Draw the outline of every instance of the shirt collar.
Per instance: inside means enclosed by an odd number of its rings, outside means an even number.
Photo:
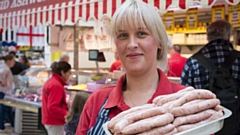
[[[108,97],[108,100],[104,108],[112,108],[118,106],[120,101],[121,101],[122,97],[122,87],[125,82],[125,75],[123,75],[118,81],[115,88],[111,91]],[[161,95],[170,94],[174,92],[174,91],[170,82],[164,73],[159,68],[158,71],[160,77],[157,89],[155,93],[154,93],[152,97],[148,102],[148,103],[152,103],[152,100],[159,95]]]
[[[229,41],[222,39],[216,39],[211,41],[205,46],[208,47],[206,46],[218,45],[222,45],[227,47],[230,46],[233,50],[233,46]]]
[[[59,75],[55,73],[53,73],[52,76],[54,78],[60,82],[63,86],[67,84],[65,80]]]
[[[172,56],[172,57],[176,56],[180,56],[180,53],[176,52],[174,52]]]

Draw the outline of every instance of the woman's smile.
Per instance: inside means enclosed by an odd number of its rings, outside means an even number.
[[[127,54],[127,57],[131,59],[136,59],[142,56],[144,54],[138,53],[129,53],[131,54]]]

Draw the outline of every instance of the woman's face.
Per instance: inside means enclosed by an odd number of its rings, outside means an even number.
[[[24,59],[21,57],[19,59],[20,64],[21,63],[25,63]]]
[[[61,73],[64,80],[67,81],[68,81],[71,75],[71,70],[68,70],[66,73],[62,71]]]
[[[142,28],[136,29],[132,28],[128,29],[121,28],[123,29],[118,30],[116,40],[115,38],[116,47],[119,56],[126,70],[126,72],[133,73],[139,73],[142,71],[144,72],[150,68],[156,68],[156,62],[157,50],[159,46],[157,41],[146,27],[145,26]]]
[[[13,67],[15,63],[15,59],[10,60],[6,61],[6,63],[10,69],[11,68]]]

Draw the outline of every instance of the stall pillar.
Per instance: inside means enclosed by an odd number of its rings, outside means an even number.
[[[79,66],[78,62],[79,64],[79,47],[78,32],[79,30],[77,25],[79,24],[77,22],[74,26],[74,69],[77,70],[78,70]]]
[[[16,108],[15,111],[15,118],[14,125],[15,123],[14,128],[14,132],[18,134],[21,134],[22,132],[22,110],[18,108]]]

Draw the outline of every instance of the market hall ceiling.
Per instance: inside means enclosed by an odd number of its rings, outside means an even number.
[[[58,24],[63,25],[73,25],[79,20],[89,21],[90,20],[105,20],[111,18],[115,11],[122,3],[127,0],[0,0],[0,29],[2,28],[6,29],[8,28],[12,29],[14,27],[19,27],[23,26],[28,27],[31,25],[35,26],[38,25],[54,25]],[[141,0],[148,3],[156,7],[161,13],[165,13],[168,10],[178,9],[184,11],[185,11],[192,7],[199,7],[208,8],[214,5],[219,4],[225,4],[234,5],[239,4],[240,0]]]

